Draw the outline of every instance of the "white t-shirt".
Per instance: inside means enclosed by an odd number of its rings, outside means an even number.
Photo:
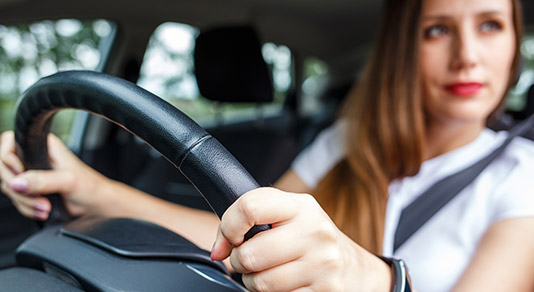
[[[417,175],[392,182],[389,187],[383,248],[383,255],[403,259],[407,264],[412,280],[413,288],[418,291],[450,291],[470,261],[484,232],[494,223],[500,220],[534,215],[534,142],[520,137],[515,138],[501,155],[495,160],[468,186],[428,221],[400,247],[393,253],[394,237],[401,211],[426,190],[436,182],[469,166],[478,161],[500,146],[507,136],[507,132],[495,132],[486,128],[476,140],[460,148],[423,162],[420,170]],[[308,187],[313,188],[344,156],[344,124],[339,122],[321,133],[293,162],[292,168]]]

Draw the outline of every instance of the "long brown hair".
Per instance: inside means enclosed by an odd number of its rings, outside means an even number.
[[[425,135],[425,115],[423,107],[418,55],[420,43],[420,19],[423,0],[390,0],[387,5],[380,30],[376,39],[374,49],[357,85],[350,92],[340,117],[346,122],[346,156],[322,180],[313,192],[319,202],[341,230],[362,246],[372,252],[381,254],[389,183],[396,179],[417,174],[423,159]],[[522,29],[521,9],[519,0],[512,0],[514,9],[514,21],[516,36],[516,53],[511,71],[511,80],[517,69],[520,55],[519,51]]]

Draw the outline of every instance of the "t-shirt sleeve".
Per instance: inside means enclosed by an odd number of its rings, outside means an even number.
[[[299,177],[310,189],[314,189],[320,181],[345,155],[344,135],[346,124],[342,121],[337,121],[336,123],[322,131],[311,144],[298,155],[291,165],[292,169]]]

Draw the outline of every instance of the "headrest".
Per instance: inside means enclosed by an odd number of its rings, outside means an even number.
[[[526,118],[529,116],[534,114],[534,84],[532,84],[528,91],[526,98],[526,103],[524,108],[522,112],[525,119]]]
[[[267,65],[262,57],[260,41],[254,30],[248,26],[218,28],[202,32],[197,38],[194,53],[195,74],[201,95],[211,100],[223,102],[271,102],[273,98],[273,86]]]

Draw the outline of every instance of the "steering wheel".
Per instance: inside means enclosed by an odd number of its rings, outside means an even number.
[[[54,114],[60,110],[68,108],[83,110],[102,117],[120,126],[149,144],[178,169],[202,195],[216,214],[221,218],[226,209],[243,194],[260,186],[235,158],[214,138],[188,117],[166,101],[128,81],[106,74],[89,71],[69,71],[55,74],[40,80],[24,92],[18,104],[15,125],[16,152],[27,169],[50,169],[47,145],[47,137]],[[189,242],[165,229],[134,221],[109,220],[105,222],[91,219],[79,223],[80,219],[63,226],[52,223],[66,222],[70,218],[60,195],[51,196],[52,210],[47,227],[21,245],[17,253],[17,261],[24,266],[64,275],[61,278],[71,278],[75,270],[63,271],[69,266],[80,266],[70,262],[66,266],[55,260],[60,256],[64,261],[68,249],[81,253],[91,253],[105,260],[116,255],[138,258],[151,258],[159,256],[197,261],[206,259],[205,255],[187,255],[192,250]],[[154,238],[163,238],[171,245],[179,241],[179,246],[186,246],[186,252],[170,251],[164,243],[155,242],[149,251],[144,249],[145,242],[141,243],[141,250],[128,250],[132,242],[114,242],[113,234],[129,232],[142,230]],[[245,236],[245,241],[264,229],[269,229],[268,224],[251,227]],[[81,251],[71,239],[65,241],[65,237],[83,240],[90,245]],[[55,250],[45,255],[44,248],[53,248],[65,242],[64,250]],[[92,275],[86,276],[77,275],[88,283],[99,280]],[[94,250],[95,245],[113,255],[108,256]],[[131,264],[122,265],[123,259],[116,267],[136,267]],[[108,276],[97,268],[91,272]],[[194,263],[187,267],[199,273]],[[147,267],[158,264],[146,263]]]
[[[118,125],[137,136],[151,146],[177,168],[190,181],[206,200],[216,214],[221,218],[226,209],[241,195],[260,186],[255,180],[233,156],[214,138],[188,117],[176,108],[162,99],[128,81],[106,74],[89,71],[69,71],[58,73],[40,80],[28,89],[19,100],[15,125],[16,152],[27,169],[51,169],[47,148],[47,137],[54,114],[60,110],[67,108],[83,110],[102,117]],[[49,221],[54,222],[68,220],[69,216],[60,197],[51,195],[52,210]],[[269,226],[254,226],[246,235],[246,240]]]

